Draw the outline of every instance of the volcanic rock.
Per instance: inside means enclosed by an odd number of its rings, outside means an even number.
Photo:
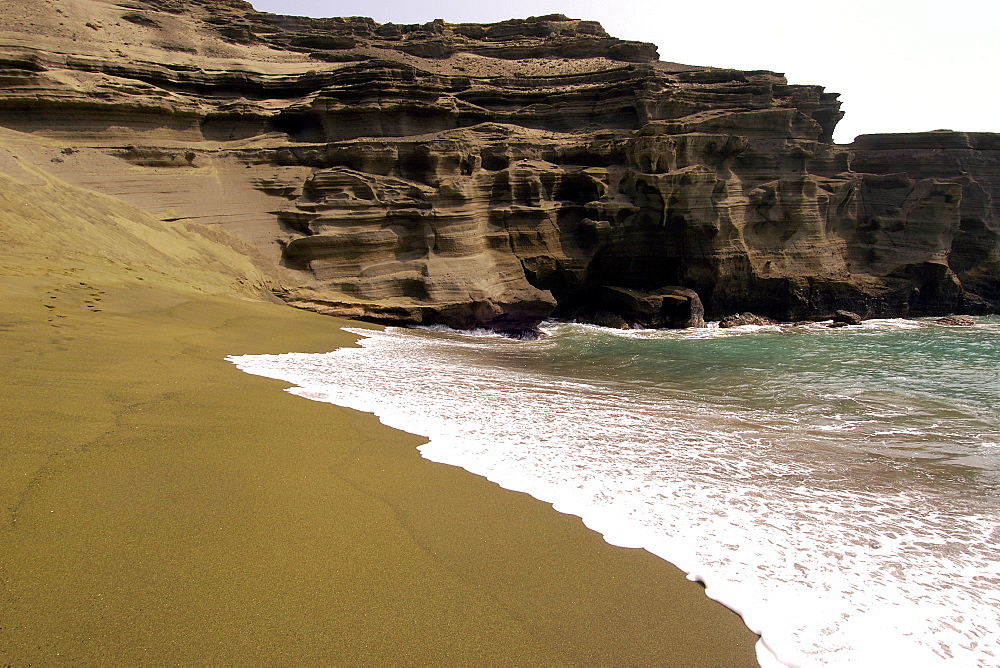
[[[655,291],[644,291],[610,286],[606,286],[599,292],[598,301],[606,310],[616,314],[629,325],[645,328],[688,328],[705,326],[703,305],[696,292],[690,289],[674,286],[665,287]]]
[[[164,220],[220,226],[257,249],[284,276],[281,297],[296,307],[383,321],[527,331],[551,315],[610,312],[643,327],[698,325],[696,298],[710,319],[745,310],[790,322],[848,309],[865,317],[1000,311],[1000,135],[954,132],[861,136],[849,147],[830,143],[841,114],[838,95],[813,85],[789,85],[782,74],[660,62],[654,45],[615,39],[597,23],[555,15],[485,24],[382,25],[364,17],[317,19],[259,13],[242,0],[62,0],[18,3],[0,16],[0,125],[24,146],[20,160],[42,164],[68,182],[124,199]],[[690,291],[658,294],[664,285]]]
[[[780,324],[777,321],[767,317],[747,312],[726,316],[719,321],[719,328],[729,328],[748,325],[761,326],[767,326]]]
[[[837,310],[832,319],[834,323],[843,323],[847,325],[859,325],[863,323],[863,318],[857,314],[849,311],[841,310]]]
[[[936,324],[951,326],[975,326],[975,320],[971,316],[961,315],[953,315],[940,318],[935,320]]]
[[[574,322],[590,324],[613,329],[628,330],[634,327],[620,315],[614,312],[605,309],[597,308],[590,306],[581,306],[566,315],[566,318]]]

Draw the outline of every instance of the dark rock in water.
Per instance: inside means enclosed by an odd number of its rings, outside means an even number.
[[[826,325],[829,328],[841,328],[850,326],[850,323],[843,321],[834,321]]]
[[[573,322],[595,325],[608,328],[625,330],[632,329],[632,325],[616,313],[602,308],[586,305],[567,311],[561,312],[560,317],[566,320]]]
[[[764,325],[775,325],[779,324],[776,320],[766,317],[747,312],[731,315],[721,319],[718,325],[722,328],[728,328],[740,326],[751,325],[763,326]]]
[[[598,309],[593,311],[591,315],[582,321],[595,325],[615,329],[627,330],[633,328],[626,320],[616,313],[602,309]]]
[[[703,306],[699,297],[693,290],[675,286],[668,286],[655,291],[646,291],[610,286],[606,286],[599,291],[598,301],[603,308],[618,315],[629,324],[645,328],[688,328],[705,326]]]
[[[962,298],[960,301],[960,312],[973,315],[987,315],[996,312],[989,301],[976,294],[963,290]]]
[[[953,315],[940,318],[934,321],[938,324],[950,326],[975,326],[975,321],[973,317],[965,315]]]
[[[832,134],[842,115],[838,96],[816,85],[792,85],[779,73],[693,66],[658,60],[656,46],[612,38],[599,24],[555,14],[488,24],[383,24],[361,17],[317,19],[261,13],[242,0],[132,0],[122,3],[62,0],[32,5],[30,26],[11,13],[0,13],[0,32],[10,36],[0,48],[0,126],[75,147],[64,163],[43,163],[61,179],[121,197],[152,213],[223,228],[283,268],[286,302],[321,312],[383,321],[530,332],[545,318],[584,308],[611,311],[640,326],[697,327],[700,318],[748,311],[787,321],[818,319],[841,309],[876,317],[1000,312],[1000,135],[962,131],[862,136],[849,146],[833,145]],[[102,28],[87,27],[97,6]],[[608,297],[610,286],[636,291]],[[682,287],[659,295],[661,286]]]
[[[832,319],[834,323],[842,323],[848,325],[859,325],[863,323],[863,318],[857,314],[849,311],[841,310],[837,310]]]

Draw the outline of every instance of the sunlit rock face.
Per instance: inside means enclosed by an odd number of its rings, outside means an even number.
[[[117,195],[163,216],[222,225],[286,268],[286,302],[324,312],[396,322],[526,332],[549,316],[628,320],[609,294],[672,295],[709,320],[744,311],[787,320],[826,317],[843,308],[869,317],[994,312],[1000,307],[1000,140],[997,135],[949,132],[861,137],[850,147],[830,143],[840,113],[837,95],[816,86],[789,85],[781,74],[689,66],[660,61],[653,45],[614,39],[597,24],[556,15],[492,24],[381,25],[364,18],[313,19],[258,13],[244,1],[66,0],[58,3],[27,3],[0,19],[0,126],[49,139],[55,152],[36,155],[68,180]],[[74,156],[82,151],[101,169],[74,168]],[[689,321],[677,315],[647,321],[658,327]]]

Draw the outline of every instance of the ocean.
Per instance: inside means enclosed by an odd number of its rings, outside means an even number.
[[[578,324],[548,323],[537,341],[518,341],[484,333],[391,328],[384,331],[350,330],[363,337],[361,346],[325,353],[229,357],[244,372],[290,381],[296,395],[374,413],[386,424],[430,439],[420,450],[424,458],[457,466],[552,504],[556,511],[576,515],[613,545],[648,549],[706,585],[706,594],[740,613],[751,630],[761,635],[756,655],[763,666],[999,666],[1000,654],[1000,317],[985,317],[971,327],[946,327],[929,320],[870,320],[860,326],[832,329],[822,325],[619,331]]]

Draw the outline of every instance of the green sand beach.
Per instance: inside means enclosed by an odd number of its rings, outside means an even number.
[[[754,665],[754,636],[732,612],[705,597],[702,588],[667,563],[643,551],[611,547],[576,518],[460,470],[420,459],[420,438],[384,427],[374,417],[282,393],[285,384],[242,373],[224,359],[225,355],[325,351],[353,343],[343,321],[270,303],[259,295],[272,281],[231,238],[181,222],[167,224],[111,198],[68,186],[34,168],[9,167],[0,174],[0,502],[0,664],[407,663]]]

